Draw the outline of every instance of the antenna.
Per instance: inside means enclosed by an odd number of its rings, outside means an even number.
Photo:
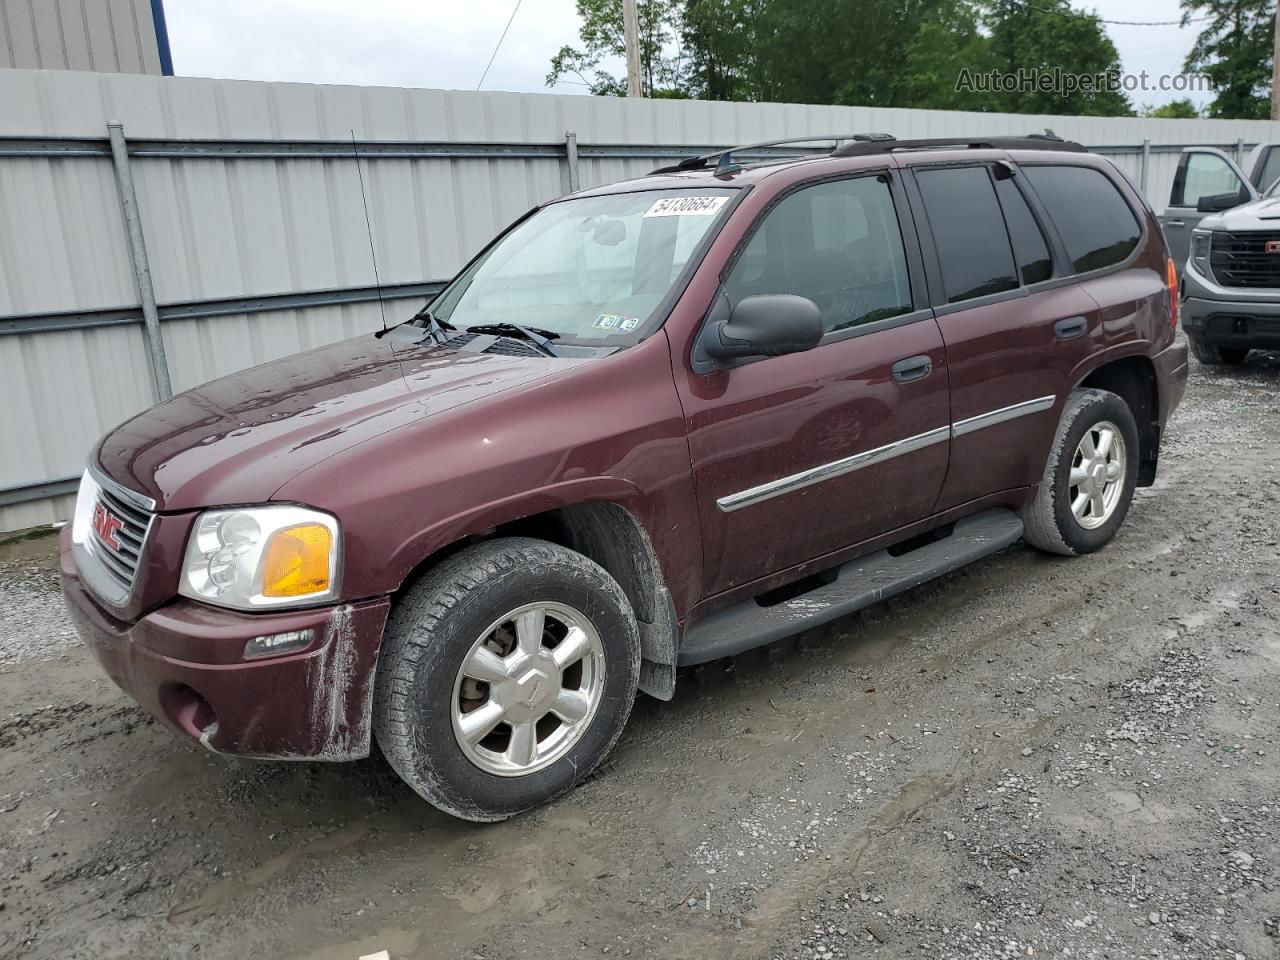
[[[359,153],[354,128],[351,133],[353,153],[356,163],[360,186],[375,282],[375,286],[380,310],[383,334],[387,331],[387,323],[384,298],[376,258],[376,253],[365,186]]]

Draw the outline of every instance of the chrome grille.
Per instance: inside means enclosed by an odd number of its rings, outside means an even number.
[[[145,497],[121,487],[91,470],[84,480],[89,484],[87,492],[82,482],[81,496],[89,501],[83,521],[77,520],[78,531],[73,530],[73,539],[79,542],[87,562],[78,564],[90,584],[102,599],[117,606],[123,605],[132,594],[153,516],[150,501]]]
[[[1280,253],[1267,253],[1268,242],[1280,241],[1280,232],[1272,231],[1234,232],[1214,231],[1211,240],[1210,262],[1214,279],[1221,285],[1227,287],[1280,288]]]

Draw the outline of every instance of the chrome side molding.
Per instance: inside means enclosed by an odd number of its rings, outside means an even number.
[[[1050,410],[1058,399],[1051,395],[997,409],[866,451],[740,491],[718,499],[717,506],[720,511],[727,513],[834,478],[961,436],[1023,416]]]
[[[1027,401],[1001,408],[953,423],[952,428],[953,436],[960,436],[1023,416],[1051,409],[1058,398],[1051,395]]]

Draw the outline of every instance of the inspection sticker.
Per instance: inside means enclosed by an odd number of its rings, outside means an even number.
[[[679,196],[656,200],[644,214],[643,218],[674,216],[714,216],[729,199],[725,196]]]
[[[608,330],[614,329],[624,332],[629,332],[637,328],[640,324],[640,318],[608,313],[601,313],[592,324],[593,328]]]

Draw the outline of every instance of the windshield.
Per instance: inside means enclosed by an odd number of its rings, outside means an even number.
[[[518,324],[570,338],[588,340],[631,334],[643,327],[670,291],[702,239],[722,218],[733,190],[649,191],[578,198],[548,205],[508,233],[454,281],[432,305],[430,314],[459,328],[498,323]]]

